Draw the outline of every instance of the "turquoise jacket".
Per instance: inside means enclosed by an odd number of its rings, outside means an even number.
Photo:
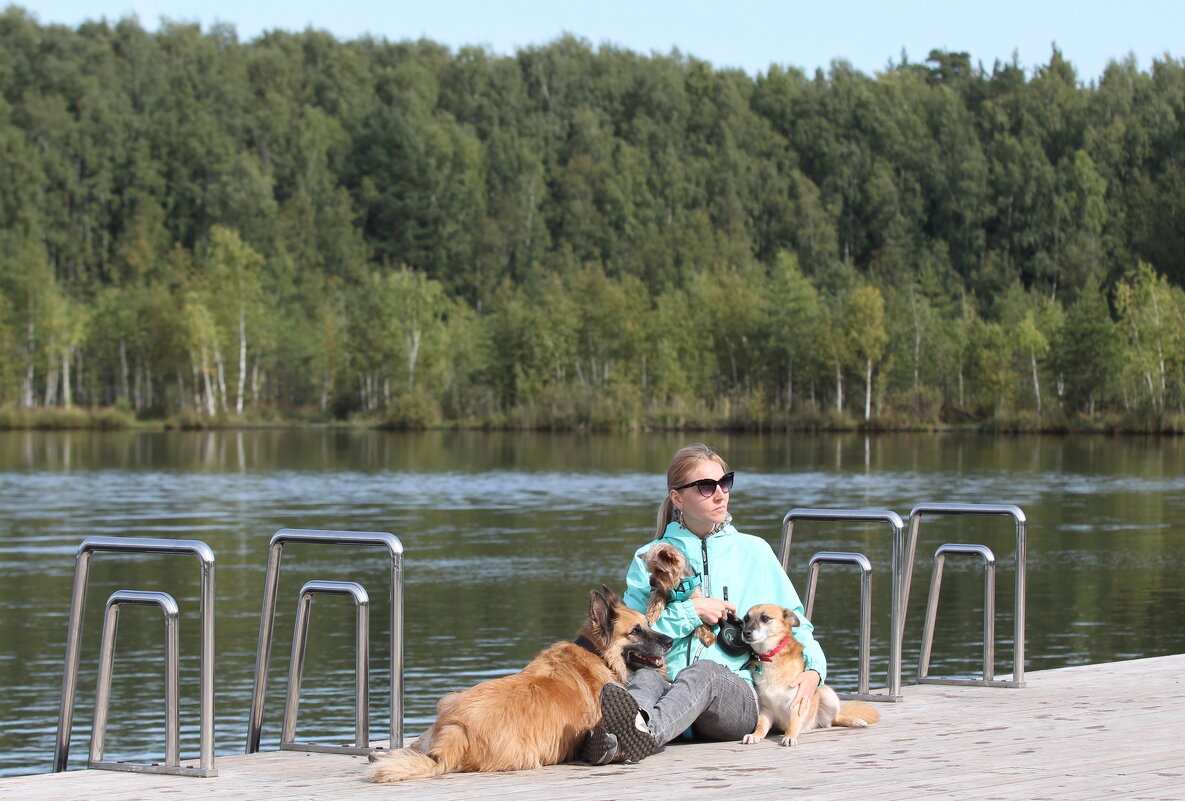
[[[826,661],[821,647],[813,636],[813,627],[806,617],[801,600],[769,544],[761,538],[739,532],[729,522],[719,532],[703,539],[673,521],[667,527],[661,540],[673,544],[681,550],[701,579],[700,591],[704,597],[723,598],[726,587],[728,600],[735,604],[741,617],[755,604],[771,603],[793,610],[802,623],[793,630],[794,637],[803,645],[806,669],[818,671],[821,685],[826,680]],[[702,622],[696,614],[691,600],[671,601],[652,628],[673,638],[674,643],[667,656],[667,676],[673,680],[679,671],[701,658],[721,663],[751,683],[752,677],[746,666],[749,656],[731,656],[717,646],[705,647],[692,633]],[[625,604],[645,614],[651,592],[648,573],[642,557],[658,540],[653,540],[637,550],[628,571]]]

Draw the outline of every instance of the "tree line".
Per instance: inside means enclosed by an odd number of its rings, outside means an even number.
[[[839,60],[812,75],[776,64],[754,77],[678,53],[645,55],[568,36],[506,56],[434,43],[273,31],[241,43],[232,27],[166,23],[150,34],[133,19],[58,27],[11,6],[0,15],[0,406],[26,411],[114,407],[141,418],[222,421],[367,419],[398,425],[612,426],[914,424],[986,420],[1041,428],[1102,419],[1180,431],[1185,402],[1185,61],[1166,55],[1143,72],[1132,59],[1110,63],[1099,79],[1083,82],[1055,47],[1046,65],[973,64],[969,53],[937,51],[868,76]]]

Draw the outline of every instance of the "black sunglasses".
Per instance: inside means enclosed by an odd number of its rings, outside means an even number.
[[[679,490],[696,487],[702,497],[710,497],[715,494],[717,486],[725,493],[729,493],[733,486],[734,480],[734,472],[729,472],[724,474],[719,480],[709,479],[702,479],[679,486],[673,487],[674,490]]]

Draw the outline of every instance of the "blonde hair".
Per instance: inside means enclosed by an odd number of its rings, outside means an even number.
[[[716,461],[726,473],[729,469],[723,458],[707,445],[696,443],[685,447],[676,452],[668,466],[667,475],[668,492],[659,506],[655,539],[661,539],[667,526],[674,518],[675,507],[671,501],[669,490],[686,483],[688,477],[697,465],[705,461]]]

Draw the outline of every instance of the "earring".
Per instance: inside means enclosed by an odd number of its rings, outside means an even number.
[[[672,521],[678,523],[680,527],[686,530],[686,526],[684,524],[682,511],[678,506],[673,506],[671,515]]]

